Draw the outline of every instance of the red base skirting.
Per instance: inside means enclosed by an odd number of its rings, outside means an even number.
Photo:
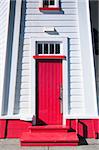
[[[7,120],[3,119],[1,120],[0,121],[0,138],[5,138],[6,125],[6,121]]]
[[[77,122],[75,119],[71,120],[69,119],[66,121],[68,126],[69,126],[71,130],[73,130],[77,132],[79,136],[86,138],[99,138],[99,119],[79,119],[78,121],[78,125]],[[0,119],[0,138],[19,138],[24,131],[25,133],[28,129],[28,127],[32,125],[31,122],[28,122],[20,120],[10,120]]]
[[[66,121],[71,130],[72,130],[76,131],[79,136],[86,138],[92,138],[99,139],[99,119],[84,119],[74,120],[76,119],[69,120],[69,119]]]
[[[32,125],[31,122],[28,122],[20,120],[10,120],[0,119],[0,138],[19,138],[23,132],[24,132],[28,130],[28,127]]]

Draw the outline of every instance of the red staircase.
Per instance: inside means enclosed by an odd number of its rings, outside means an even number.
[[[24,132],[21,137],[20,139],[21,143],[21,146],[77,146],[79,141],[77,136],[76,132],[69,132],[69,128],[65,127],[67,126],[55,125],[49,125],[45,126],[30,126],[28,130],[28,132]]]

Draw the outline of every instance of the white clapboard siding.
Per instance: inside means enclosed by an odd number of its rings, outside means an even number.
[[[70,84],[75,83],[81,83],[81,81],[82,83],[81,76],[71,76],[70,79]]]
[[[50,15],[45,15],[42,20],[41,15],[26,15],[25,20],[28,21],[35,20],[36,21],[40,20],[38,21],[43,21],[41,20],[46,21],[48,18],[49,22],[50,20],[53,21],[51,20],[58,21],[66,21],[67,20],[74,21],[78,19],[77,16],[78,15],[63,15],[65,16],[61,15],[56,17],[55,13],[53,16],[49,14]]]
[[[22,57],[18,66],[18,72],[17,77],[20,81],[17,81],[18,86],[21,82],[19,93],[20,91],[20,97],[19,102],[20,100],[20,105],[19,109],[21,114],[26,114],[29,112],[30,106],[31,96],[32,98],[31,92],[32,94],[31,88],[31,84],[32,76],[31,72],[32,68],[31,65],[31,61],[32,55],[30,47],[30,38],[33,37],[46,37],[46,41],[48,36],[52,36],[44,32],[44,27],[54,26],[56,30],[61,37],[68,37],[70,40],[70,46],[68,59],[69,67],[69,92],[70,96],[69,99],[70,105],[69,103],[70,108],[69,113],[70,111],[70,115],[78,114],[78,112],[83,112],[84,107],[83,106],[83,94],[82,73],[82,66],[81,62],[82,62],[81,58],[80,41],[79,32],[78,15],[77,0],[61,0],[62,12],[52,14],[48,13],[44,13],[39,10],[39,0],[26,0],[26,7],[25,14],[21,14],[23,15],[25,20],[21,20],[25,22],[22,25],[24,24],[24,33],[21,32],[22,36],[24,34],[23,46]]]
[[[77,117],[78,115],[78,117],[84,113],[84,107],[82,107],[82,109],[78,106],[79,107],[71,108],[70,107],[70,111],[72,115]]]
[[[30,27],[37,26],[45,27],[46,25],[46,27],[51,26],[56,26],[60,27],[67,26],[73,26],[73,27],[77,26],[77,21],[72,20],[74,21],[67,21],[69,20],[65,21],[58,21],[60,20],[56,21],[48,21],[50,20],[46,21],[41,21],[37,20],[39,21],[26,21],[25,26],[28,27],[26,26]]]
[[[64,32],[66,33],[61,34],[63,33],[60,33],[60,36],[63,37],[67,35],[68,35],[69,38],[74,38],[78,36],[78,33],[68,33]],[[43,36],[47,38],[48,37],[50,37],[50,34],[44,33],[40,34],[42,33],[38,33],[37,32],[36,37],[39,37]],[[30,38],[31,35],[33,38],[34,33],[28,34],[30,33],[28,33],[23,36],[26,38]],[[78,50],[78,47],[77,48]]]
[[[36,14],[34,15],[38,14],[37,15],[39,14],[42,15],[44,14],[40,11],[38,10],[40,9],[32,9],[28,8],[27,10],[26,8],[26,14],[29,15],[31,14],[32,15]],[[77,13],[76,9],[71,9],[73,8],[69,9],[62,9],[64,13],[64,14],[69,15],[74,15],[72,14],[76,15]],[[58,13],[56,16],[59,15]]]
[[[62,27],[62,28],[54,26],[56,31],[60,33],[77,33],[77,30],[80,28],[76,27],[69,27],[71,26],[67,27]],[[43,30],[45,30],[41,27],[30,27],[32,28],[28,27],[26,28],[25,29],[25,33],[43,33]]]
[[[67,2],[69,3],[65,2],[67,3],[61,3],[62,8],[64,9],[65,8],[70,8],[68,9],[73,8],[75,8],[73,9],[77,8],[76,3],[71,3]],[[28,9],[29,8],[33,9],[34,8],[38,9],[39,5],[38,1],[37,3],[27,3],[26,8]]]
[[[81,83],[73,83],[70,85],[70,89],[83,89],[83,87]]]

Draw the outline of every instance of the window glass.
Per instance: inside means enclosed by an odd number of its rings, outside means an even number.
[[[44,44],[44,54],[48,54],[48,44]]]
[[[49,5],[55,5],[55,0],[49,0]]]
[[[50,44],[50,54],[54,54],[54,44]]]
[[[43,7],[47,7],[51,5],[55,5],[55,0],[43,0]]]
[[[60,44],[55,44],[55,54],[60,54]]]
[[[43,0],[43,7],[48,7],[49,3],[49,0]]]
[[[42,54],[42,44],[38,44],[38,54]]]
[[[37,54],[60,54],[61,52],[60,47],[60,43],[50,42],[41,42],[37,43]]]

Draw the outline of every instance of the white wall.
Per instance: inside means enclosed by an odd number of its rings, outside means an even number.
[[[96,87],[95,78],[94,60],[93,55],[93,49],[92,45],[91,28],[90,18],[89,5],[89,1],[87,0],[82,0],[84,1],[78,0],[78,6],[79,20],[79,24],[80,40],[81,54],[82,58],[82,62],[83,76],[84,95],[84,104],[85,114],[87,117],[91,117],[93,118],[98,116],[97,105]]]
[[[80,8],[78,2],[81,2],[80,0],[61,0],[61,5],[63,13],[53,14],[45,14],[39,11],[39,0],[26,0],[26,4],[24,0],[23,2],[22,13],[21,24],[20,37],[18,34],[17,43],[17,47],[13,43],[13,55],[15,46],[15,51],[17,55],[15,61],[16,59],[16,64],[12,63],[13,70],[15,69],[14,65],[17,66],[17,72],[15,71],[11,73],[12,79],[14,75],[14,84],[13,95],[13,99],[10,99],[9,108],[10,112],[10,102],[11,104],[11,115],[18,114],[21,119],[27,120],[31,120],[32,116],[32,88],[32,62],[32,56],[35,52],[35,48],[31,50],[31,37],[39,38],[46,37],[46,41],[51,35],[43,32],[43,27],[54,26],[56,30],[60,37],[65,37],[69,39],[68,52],[68,71],[69,79],[68,77],[69,91],[68,102],[68,111],[65,117],[83,117],[95,115],[97,111],[96,106],[96,101],[95,84],[94,75],[93,58],[91,38],[88,34],[91,34],[89,26],[90,22],[88,14],[88,8],[86,4],[82,5],[80,4]],[[16,44],[15,36],[15,32],[17,32],[17,28],[16,26],[14,33],[14,40]],[[13,84],[13,79],[12,81],[11,79],[10,91]],[[86,19],[82,23],[82,17]],[[3,51],[3,48],[1,48],[0,55]],[[16,15],[20,15],[17,11]],[[19,30],[19,23],[18,25],[18,32]],[[84,38],[87,37],[88,41]],[[17,20],[15,25],[17,26]],[[19,46],[18,43],[18,38],[19,40]],[[14,73],[17,73],[15,76]],[[89,42],[89,44],[85,42]],[[87,60],[87,56],[89,56]],[[87,70],[85,69],[87,66]],[[13,61],[14,63],[14,56]],[[3,65],[3,60],[2,63]],[[90,84],[90,89],[89,87]]]
[[[31,82],[32,78],[31,69],[32,71],[31,62],[31,58],[32,56],[30,46],[30,41],[31,37],[36,37],[36,39],[40,37],[46,37],[46,41],[49,36],[48,34],[43,32],[43,27],[50,26],[54,26],[57,31],[61,37],[65,37],[70,39],[69,56],[69,76],[70,74],[69,82],[70,90],[69,107],[70,105],[68,114],[73,115],[79,115],[83,113],[84,112],[83,95],[82,73],[81,58],[80,42],[79,35],[78,13],[77,6],[77,1],[75,0],[71,0],[65,1],[67,0],[61,0],[61,4],[64,14],[43,14],[43,13],[39,11],[39,0],[33,0],[35,1],[30,0],[26,0],[26,6],[25,13],[24,11],[22,17],[23,15],[22,29],[24,23],[24,30],[22,34],[22,32],[21,31],[21,35],[23,34],[23,38],[24,38],[23,44],[23,48],[21,52],[21,56],[19,56],[17,79],[16,94],[17,92],[16,98],[17,96],[16,103],[20,102],[19,109],[21,116],[29,116],[31,108],[31,103],[32,99],[31,97],[32,93],[31,88]],[[35,49],[31,50],[35,52]],[[24,22],[24,18],[25,20],[25,25]],[[22,41],[21,39],[20,44]]]
[[[9,16],[9,12],[10,0],[0,0],[0,117],[2,113],[2,105],[3,101],[2,103],[3,98],[3,94],[4,78],[5,66],[6,58],[7,42],[8,28]]]

